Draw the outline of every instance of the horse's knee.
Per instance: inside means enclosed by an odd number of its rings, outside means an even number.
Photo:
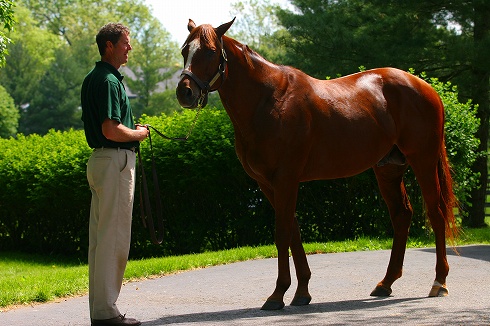
[[[413,214],[413,210],[401,210],[391,217],[392,224],[395,234],[400,233],[404,234],[408,232],[410,227]]]

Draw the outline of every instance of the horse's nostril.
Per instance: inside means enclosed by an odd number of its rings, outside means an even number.
[[[185,97],[189,99],[192,98],[193,94],[192,89],[188,87],[187,87],[185,91]]]
[[[192,88],[183,85],[179,85],[179,87],[177,87],[176,92],[177,98],[180,104],[184,107],[190,107],[195,101],[195,97]]]
[[[185,86],[181,86],[176,88],[177,97],[178,97],[182,99],[186,99],[191,96],[192,96],[192,91],[189,87]]]

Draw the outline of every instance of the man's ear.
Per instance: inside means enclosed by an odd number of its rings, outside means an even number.
[[[106,41],[106,51],[109,50],[113,51],[111,50],[114,48],[114,44],[110,41]]]

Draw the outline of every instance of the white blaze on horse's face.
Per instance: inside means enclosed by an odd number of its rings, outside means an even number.
[[[200,43],[198,38],[196,39],[195,39],[188,44],[189,47],[188,56],[185,62],[186,62],[184,69],[185,70],[189,70],[190,72],[190,66],[194,55],[200,48]]]

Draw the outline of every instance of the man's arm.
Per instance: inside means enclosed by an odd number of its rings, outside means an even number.
[[[107,118],[104,121],[102,125],[102,132],[105,137],[110,140],[117,142],[124,142],[141,141],[148,137],[149,131],[146,127],[137,125],[135,130],[129,128],[118,122],[118,121]]]

